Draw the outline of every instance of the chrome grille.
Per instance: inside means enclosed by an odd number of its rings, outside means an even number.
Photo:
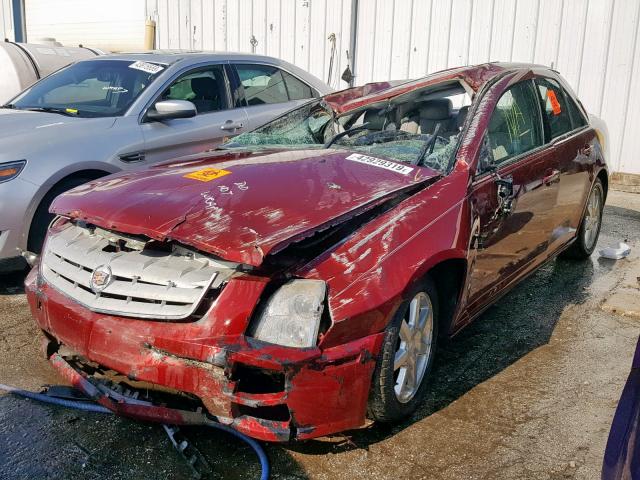
[[[173,247],[171,251],[162,251],[148,248],[144,242],[129,239],[107,231],[70,224],[60,232],[49,236],[42,262],[42,273],[45,280],[56,289],[95,312],[124,316],[165,320],[179,320],[192,316],[210,289],[219,289],[235,271],[236,264],[216,260],[180,247]],[[110,266],[113,280],[100,292],[92,291],[91,282],[93,271],[102,266]],[[138,249],[115,249],[114,245],[134,244]]]

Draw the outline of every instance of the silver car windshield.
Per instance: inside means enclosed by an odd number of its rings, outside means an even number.
[[[93,60],[74,64],[49,76],[28,89],[15,99],[8,107],[23,110],[43,111],[81,117],[103,117],[120,116],[124,114],[141,92],[145,90],[164,69],[164,65],[138,61],[104,60]]]

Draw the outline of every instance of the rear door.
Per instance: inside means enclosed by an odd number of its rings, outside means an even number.
[[[286,71],[271,65],[250,63],[239,63],[234,66],[239,95],[239,105],[244,106],[248,119],[248,129],[252,130],[272,120],[282,114],[318,96],[318,92],[305,82]]]
[[[553,224],[553,211],[557,195],[557,182],[546,182],[545,178],[551,167],[548,149],[544,144],[544,135],[537,95],[532,80],[526,80],[510,86],[498,100],[485,135],[485,146],[479,172],[471,188],[470,199],[476,218],[476,234],[472,245],[468,297],[469,310],[471,315],[485,306],[508,285],[522,275],[525,270],[546,257]]]
[[[550,145],[553,162],[552,170],[557,177],[559,188],[558,199],[555,208],[555,226],[552,236],[550,248],[555,250],[570,241],[575,235],[581,219],[582,207],[585,203],[591,183],[591,166],[594,162],[596,153],[594,149],[595,135],[588,127],[586,119],[574,101],[555,79],[548,78],[535,78],[536,87],[541,103],[546,140]]]
[[[229,138],[245,131],[247,127],[247,118],[244,109],[235,107],[225,65],[221,63],[197,67],[181,74],[155,99],[154,104],[159,101],[171,99],[192,101],[198,112],[196,117],[185,119],[175,119],[159,122],[143,122],[142,129],[145,141],[145,150],[144,155],[147,161],[153,163],[185,155],[211,150]]]

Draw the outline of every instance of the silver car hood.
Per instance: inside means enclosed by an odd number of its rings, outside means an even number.
[[[78,136],[85,137],[89,134],[98,135],[102,132],[112,127],[116,119],[115,117],[99,118],[80,118],[63,116],[59,114],[5,109],[0,109],[0,162],[28,158],[33,153],[43,148],[50,149],[63,143],[68,144]]]

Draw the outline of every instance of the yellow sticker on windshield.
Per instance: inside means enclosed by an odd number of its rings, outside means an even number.
[[[184,178],[188,178],[198,180],[204,182],[208,182],[229,174],[233,172],[231,172],[226,170],[210,168],[200,170],[184,175]]]
[[[74,114],[77,114],[78,112],[78,110],[77,109],[67,108],[66,107],[66,112]]]

